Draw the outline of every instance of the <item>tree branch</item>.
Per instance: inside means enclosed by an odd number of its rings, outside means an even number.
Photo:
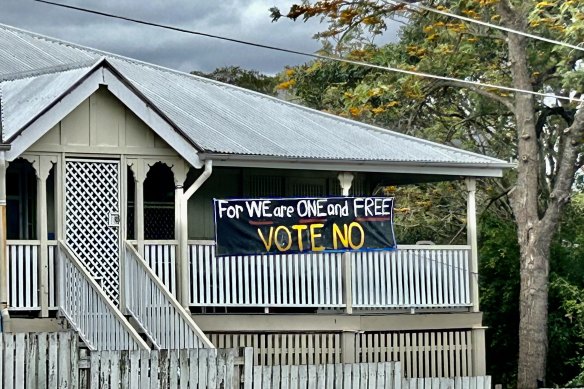
[[[511,100],[505,98],[496,94],[485,90],[477,86],[469,85],[465,83],[454,81],[439,81],[440,86],[449,86],[468,89],[478,94],[483,96],[494,100],[500,103],[506,107],[510,112],[514,113],[514,106]]]
[[[563,207],[569,200],[575,172],[577,168],[578,157],[581,151],[582,139],[584,132],[584,106],[581,105],[578,109],[575,116],[572,125],[565,130],[562,135],[566,137],[564,147],[561,153],[558,157],[558,170],[550,197],[550,202],[541,221],[541,225],[551,229],[549,233],[553,232]]]

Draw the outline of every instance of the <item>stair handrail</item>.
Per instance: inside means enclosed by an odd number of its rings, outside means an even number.
[[[60,312],[77,332],[81,338],[87,345],[90,350],[150,350],[150,348],[126,319],[122,313],[107,296],[75,254],[71,252],[67,245],[64,241],[59,240],[58,245],[58,299],[57,303]],[[66,283],[71,280],[65,277],[65,259],[79,274],[81,279],[87,283],[92,291],[97,297],[97,301],[103,303],[107,310],[106,314],[119,326],[124,333],[128,336],[125,342],[114,343],[114,347],[100,344],[103,339],[107,339],[109,334],[101,334],[96,331],[89,333],[82,328],[81,320],[76,320],[75,315],[66,304],[67,300],[65,297],[67,292]],[[100,315],[96,320],[103,319],[104,315]],[[110,322],[109,329],[113,329]],[[96,324],[90,320],[92,324]]]
[[[183,307],[137,251],[133,245],[129,242],[125,240],[124,271],[124,283],[126,290],[125,296],[126,300],[126,309],[134,318],[142,328],[155,346],[158,348],[179,348],[177,347],[168,347],[161,342],[145,322],[144,318],[130,306],[132,304],[130,290],[128,289],[132,281],[136,281],[131,278],[128,269],[129,261],[133,260],[137,264],[139,268],[143,270],[159,292],[163,294],[166,300],[176,312],[185,325],[191,330],[203,347],[208,348],[216,348],[204,333],[193,320],[190,313]]]

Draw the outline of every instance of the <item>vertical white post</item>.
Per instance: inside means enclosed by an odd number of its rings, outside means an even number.
[[[66,160],[63,153],[57,157],[57,166],[55,170],[55,191],[54,195],[56,200],[55,204],[56,212],[55,218],[56,228],[56,240],[61,240],[65,241],[65,207],[64,203],[65,191],[65,169]]]
[[[39,302],[41,310],[40,317],[48,317],[49,281],[48,256],[48,236],[47,215],[48,211],[47,202],[47,193],[46,182],[53,164],[57,162],[56,157],[48,156],[40,156],[39,161],[39,165],[37,171],[37,234],[40,242],[39,251],[38,275],[39,279]]]
[[[119,280],[118,293],[119,291],[119,307],[122,312],[127,313],[126,294],[127,279],[126,274],[126,255],[125,243],[127,239],[127,207],[128,201],[127,197],[128,189],[128,184],[127,163],[126,158],[123,154],[120,158],[119,167],[119,189],[120,193],[119,216],[119,224],[118,228],[119,236]]]
[[[352,267],[351,262],[352,260],[350,252],[343,253],[343,282],[344,286],[343,293],[343,298],[345,302],[346,306],[346,314],[353,314],[352,299]],[[349,196],[350,189],[354,178],[353,173],[343,172],[338,174],[338,178],[341,188],[341,192],[343,196]]]
[[[472,311],[475,312],[479,312],[479,298],[478,275],[478,249],[477,236],[476,213],[476,178],[466,177],[467,197],[467,241],[471,248],[470,272]]]
[[[189,285],[190,281],[189,276],[189,271],[188,256],[181,244],[183,232],[181,226],[183,222],[184,213],[182,209],[183,186],[186,178],[186,170],[184,162],[181,160],[172,166],[172,170],[174,174],[175,192],[175,235],[174,239],[178,242],[176,249],[176,273],[177,287],[175,291],[176,297],[183,307],[188,307]]]
[[[181,197],[181,204],[180,208],[181,214],[180,220],[179,251],[182,256],[178,259],[185,264],[186,271],[182,273],[181,285],[180,302],[188,311],[189,305],[189,289],[190,285],[189,272],[188,234],[188,201],[193,194],[197,191],[210,176],[213,170],[212,160],[205,160],[204,170],[191,186],[185,191]]]
[[[144,183],[146,176],[145,162],[141,159],[137,159],[133,168],[135,183],[135,207],[134,211],[135,217],[135,235],[137,243],[137,252],[144,258]]]
[[[0,150],[0,309],[3,311],[8,308],[8,292],[7,273],[8,269],[7,262],[7,232],[6,209],[6,169],[5,152]]]

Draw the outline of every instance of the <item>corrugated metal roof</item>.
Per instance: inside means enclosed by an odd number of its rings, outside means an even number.
[[[31,72],[45,68],[58,67],[53,73],[1,83],[3,139],[8,139],[34,114],[62,92],[67,83],[72,83],[87,71],[87,67],[71,70],[57,69],[97,59],[105,55],[111,65],[162,112],[194,142],[208,152],[223,154],[252,155],[292,158],[331,160],[396,162],[419,162],[441,164],[453,164],[502,165],[504,161],[442,145],[323,113],[243,89],[119,56],[81,47],[0,25],[0,80],[18,72]]]
[[[1,108],[2,118],[2,140],[5,141],[13,136],[33,118],[48,107],[54,100],[63,94],[89,71],[91,67],[83,67],[76,69],[56,72],[28,77],[5,81],[0,83]]]

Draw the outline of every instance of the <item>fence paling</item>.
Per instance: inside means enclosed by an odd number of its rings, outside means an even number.
[[[491,376],[478,376],[476,377],[466,377],[444,378],[403,378],[401,386],[405,389],[412,388],[439,389],[445,388],[456,389],[491,389]]]
[[[0,336],[0,347],[4,357],[0,359],[0,386],[7,388],[36,388],[40,389],[53,388],[78,388],[78,369],[77,338],[69,332],[61,332],[59,333],[43,333],[27,334],[23,333],[11,334],[6,333]]]
[[[241,349],[200,349],[157,351],[134,350],[130,351],[91,351],[88,358],[80,356],[76,336],[68,331],[60,333],[2,334],[0,342],[3,358],[0,358],[0,384],[6,388],[100,388],[106,389],[155,388],[163,387],[171,389],[188,388],[240,388],[242,383],[244,388],[295,388],[299,389],[320,388],[332,389],[375,388],[400,389],[418,388],[491,389],[491,377],[419,378],[404,378],[400,362],[380,362],[345,364],[320,364],[253,366],[253,348],[243,349],[243,359]]]
[[[401,376],[396,376],[396,363],[390,362],[382,362],[378,363],[344,364],[300,365],[253,366],[253,388],[345,388],[349,389],[362,387],[371,388],[401,389]]]
[[[130,243],[126,242],[124,249],[125,295],[126,307],[158,349],[183,349],[205,347],[213,348],[212,344],[194,322],[190,314],[183,308]]]
[[[67,248],[63,242],[59,242],[58,249],[59,289],[58,302],[59,310],[86,343],[91,350],[121,350],[150,349],[127,321],[123,315],[107,297],[81,263]]]

